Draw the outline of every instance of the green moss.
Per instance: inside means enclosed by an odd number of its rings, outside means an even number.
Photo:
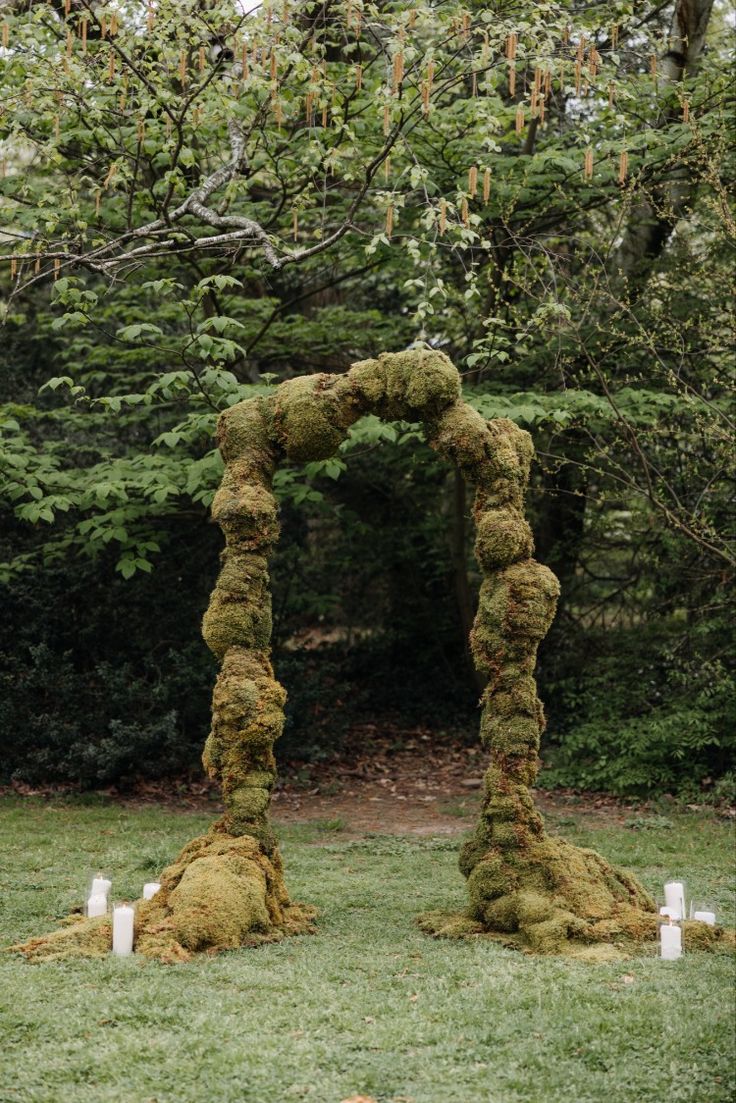
[[[107,917],[92,918],[77,918],[61,929],[10,947],[10,952],[22,953],[31,963],[68,960],[78,958],[100,958],[110,953],[112,944],[112,931],[111,920]]]
[[[259,556],[244,554],[228,549],[225,553],[224,565],[202,621],[202,635],[210,650],[219,658],[223,657],[229,648],[238,647],[264,651],[269,647],[272,627],[271,598],[266,560]]]
[[[496,715],[494,709],[487,709],[481,716],[481,739],[484,745],[491,749],[508,755],[525,754],[538,749],[540,737],[540,725],[537,717],[519,714],[506,718]]]
[[[326,459],[334,455],[347,434],[347,427],[360,416],[360,410],[342,400],[340,391],[336,389],[336,377],[324,374],[295,377],[280,385],[276,394],[274,425],[276,437],[289,459],[298,462]]]
[[[510,851],[495,847],[473,868],[468,881],[471,918],[482,923],[485,930],[502,934],[514,933],[517,946],[539,953],[573,953],[576,945],[603,942],[635,942],[653,938],[656,932],[656,913],[653,901],[630,874],[611,865],[595,852],[577,848],[562,840],[542,837],[531,845]]]
[[[362,407],[387,420],[402,420],[415,421],[435,418],[447,407],[457,402],[461,395],[460,379],[456,368],[444,354],[430,349],[414,349],[399,353],[384,353],[376,360],[366,360],[353,365],[348,374],[348,380]]]
[[[277,504],[269,485],[256,481],[247,482],[243,472],[243,461],[237,461],[227,465],[222,481],[213,499],[212,517],[221,527],[229,542],[237,546],[242,552],[255,551],[268,552],[278,540],[279,529]]]
[[[161,891],[150,901],[139,905],[137,926],[136,951],[146,956],[169,962],[187,960],[192,952],[216,952],[278,939],[287,934],[305,933],[311,929],[314,910],[289,903],[283,880],[281,861],[277,851],[272,858],[266,856],[259,841],[248,835],[233,837],[221,832],[214,832],[190,842],[176,860],[161,876]]]
[[[477,483],[483,476],[483,472],[492,473],[491,440],[487,422],[478,412],[465,403],[458,403],[447,408],[426,427],[429,444],[449,462],[457,466],[467,480]]]
[[[531,555],[533,548],[533,539],[530,526],[517,510],[507,508],[501,509],[487,510],[481,513],[476,522],[475,556],[482,569],[486,572],[509,565],[518,560],[526,559]]]
[[[232,834],[267,828],[269,794],[275,778],[275,760],[273,756],[273,744],[283,731],[285,691],[275,679],[265,652],[231,646],[225,655],[213,695],[212,729],[206,745],[203,760],[208,773],[220,781],[226,808],[225,827]]]
[[[433,911],[418,917],[417,921],[420,929],[437,937],[452,939],[465,938],[483,935],[483,926],[466,915],[454,912]]]
[[[219,415],[217,429],[217,443],[226,465],[241,459],[247,467],[248,478],[258,481],[273,474],[276,461],[273,438],[273,399],[259,396],[231,406]]]

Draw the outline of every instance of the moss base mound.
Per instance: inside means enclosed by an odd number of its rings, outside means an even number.
[[[509,851],[489,851],[473,867],[467,882],[471,904],[465,913],[431,912],[418,918],[421,929],[438,937],[461,938],[484,936],[523,951],[545,955],[563,955],[591,961],[605,961],[627,956],[643,944],[657,938],[657,914],[654,901],[630,873],[609,863],[594,850],[574,846],[561,839],[543,835],[529,846]],[[684,944],[686,951],[736,947],[734,932],[695,921],[685,921]]]
[[[187,962],[196,951],[212,953],[275,941],[289,935],[311,932],[315,909],[289,902],[285,889],[280,859],[277,850],[269,857],[255,838],[246,835],[236,837],[214,832],[191,841],[161,876],[161,889],[152,900],[136,902],[135,953],[166,963]],[[10,948],[34,962],[104,956],[111,951],[111,919],[77,919],[58,931]]]

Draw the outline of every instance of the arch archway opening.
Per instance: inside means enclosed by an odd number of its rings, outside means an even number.
[[[470,643],[475,663],[486,679],[480,727],[481,742],[490,755],[478,825],[460,852],[460,867],[468,883],[468,907],[461,913],[433,913],[419,918],[426,932],[450,937],[485,935],[533,952],[601,955],[656,935],[655,903],[635,878],[598,855],[547,835],[532,795],[544,716],[534,677],[537,648],[553,620],[559,586],[553,574],[534,559],[532,533],[522,510],[533,452],[530,436],[506,419],[487,421],[462,400],[459,375],[446,356],[430,349],[415,349],[357,363],[345,374],[294,377],[271,394],[241,402],[222,412],[217,437],[226,468],[211,510],[225,537],[221,570],[203,621],[203,636],[221,665],[212,701],[212,725],[202,759],[221,786],[226,813],[207,834],[191,842],[162,876],[160,893],[138,905],[136,949],[143,954],[166,961],[186,960],[192,953],[257,944],[313,929],[314,909],[291,901],[268,807],[277,772],[273,746],[283,730],[285,694],[271,666],[271,609],[268,560],[279,538],[279,517],[271,483],[279,463],[326,459],[335,454],[351,425],[367,412],[386,420],[422,422],[428,443],[474,487],[475,554],[483,579]],[[26,945],[30,957],[63,956],[63,947],[79,946],[84,938],[97,950],[110,934],[98,920]]]

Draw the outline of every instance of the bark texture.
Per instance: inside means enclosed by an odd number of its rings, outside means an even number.
[[[421,919],[425,929],[441,935],[489,934],[533,951],[558,953],[655,936],[654,902],[632,876],[611,866],[599,855],[547,836],[530,791],[537,773],[539,740],[545,721],[534,678],[537,648],[554,616],[559,587],[553,572],[532,558],[533,539],[522,509],[532,456],[531,437],[507,419],[488,421],[462,401],[459,374],[443,353],[413,350],[356,363],[346,374],[300,377],[281,384],[270,398],[259,397],[233,406],[219,417],[218,439],[226,470],[211,509],[226,538],[221,570],[203,622],[203,637],[222,665],[213,694],[212,727],[202,756],[207,770],[221,785],[226,812],[206,836],[193,840],[161,875],[162,889],[151,901],[137,903],[136,952],[168,962],[185,961],[194,953],[253,945],[310,929],[313,909],[290,902],[268,809],[276,774],[273,747],[283,728],[285,692],[274,676],[270,661],[271,607],[267,561],[280,533],[271,477],[279,460],[305,461],[331,457],[357,418],[371,412],[383,418],[424,422],[429,443],[475,488],[476,556],[484,577],[470,644],[478,670],[486,677],[480,737],[490,753],[482,812],[475,834],[462,850],[460,864],[468,883],[470,905],[463,915],[434,914]],[[33,960],[107,953],[111,940],[108,920],[84,920],[17,948]]]

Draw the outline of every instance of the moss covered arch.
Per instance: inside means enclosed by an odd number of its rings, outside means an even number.
[[[355,363],[346,374],[301,376],[280,384],[272,394],[240,402],[220,414],[217,439],[226,467],[211,510],[225,537],[221,569],[203,623],[203,637],[221,664],[212,701],[212,725],[202,758],[208,771],[221,785],[226,812],[206,836],[193,840],[162,876],[162,889],[152,901],[138,903],[136,949],[144,954],[168,961],[186,960],[193,952],[249,945],[309,930],[314,912],[289,900],[268,808],[277,772],[273,748],[283,729],[286,693],[275,678],[270,659],[271,617],[268,559],[279,537],[278,508],[271,488],[274,471],[281,460],[299,462],[331,458],[357,419],[370,412],[384,419],[423,422],[429,444],[475,487],[476,556],[484,578],[470,643],[476,664],[487,678],[480,729],[490,758],[480,819],[472,839],[461,849],[460,866],[468,881],[469,907],[462,915],[432,914],[420,919],[425,930],[441,935],[487,934],[537,952],[579,952],[654,935],[654,903],[635,879],[595,854],[546,835],[530,791],[537,773],[539,740],[545,721],[534,678],[537,647],[553,620],[559,587],[553,573],[532,558],[533,540],[522,510],[533,452],[530,436],[507,419],[487,421],[462,400],[459,373],[444,354],[428,349],[416,349]],[[22,947],[31,958],[106,952],[110,940],[106,920],[91,920]]]

